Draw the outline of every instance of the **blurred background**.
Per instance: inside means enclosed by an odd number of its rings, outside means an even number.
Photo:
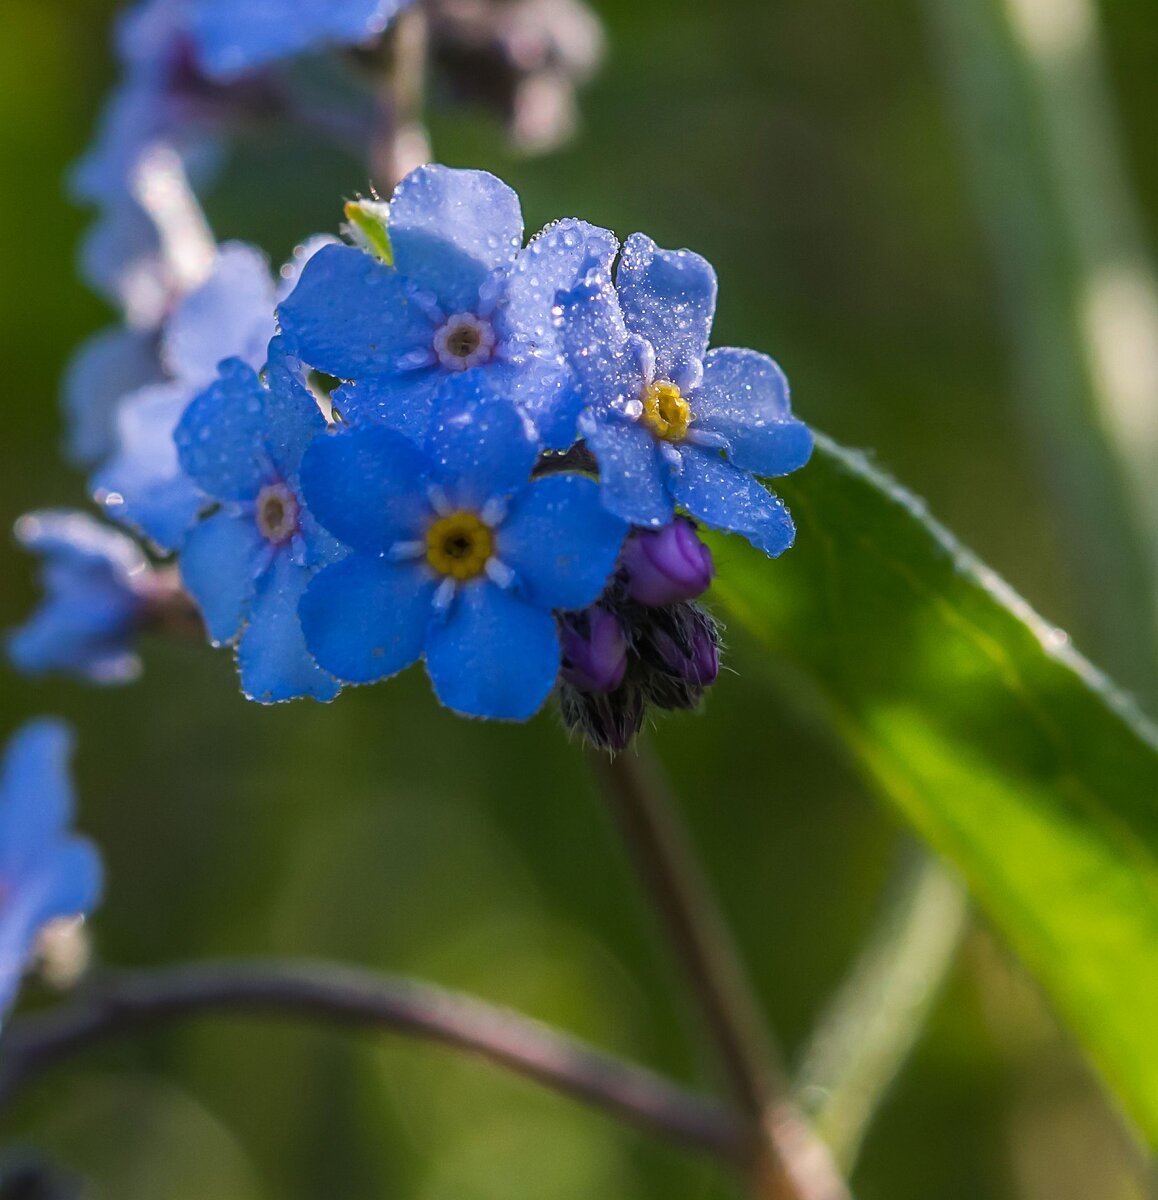
[[[1158,221],[1158,154],[1154,150],[1158,9],[1146,0],[929,0],[861,6],[829,0],[600,0],[608,56],[581,98],[582,130],[560,153],[522,158],[487,114],[436,106],[431,131],[440,161],[495,170],[522,193],[529,229],[568,214],[706,253],[722,280],[715,341],[770,351],[789,373],[799,414],[844,443],[867,448],[1047,616],[1150,705],[1146,520],[1125,515],[1139,464],[1116,468],[1112,446],[1148,364],[1112,338],[1150,312],[1146,252]],[[151,644],[140,684],[103,691],[2,675],[3,734],[32,713],[57,712],[78,725],[81,824],[104,848],[110,885],[93,927],[101,960],[126,967],[229,954],[317,955],[423,976],[517,1007],[701,1086],[712,1082],[688,1012],[578,751],[549,712],[524,727],[480,726],[439,711],[420,672],[319,705],[260,708],[240,698],[228,653]],[[705,1200],[731,1193],[712,1163],[664,1147],[532,1086],[427,1046],[213,1018],[96,1052],[45,1082],[2,1136],[50,1154],[114,1200],[378,1200],[588,1200],[595,1196]],[[667,720],[654,734],[790,1061],[795,1061],[911,848],[820,728],[769,704],[736,633],[729,666],[702,716]],[[860,1200],[1120,1200],[1152,1194],[1144,1157],[1023,974],[984,928],[971,928],[924,1034],[870,1130],[853,1182]],[[10,419],[0,440],[0,523],[32,507],[79,504],[84,484],[59,458],[58,379],[77,341],[116,318],[77,279],[73,255],[89,216],[63,197],[63,174],[84,148],[116,71],[109,48],[110,0],[0,0],[0,351]],[[218,237],[256,240],[279,262],[305,234],[337,228],[341,198],[367,189],[364,165],[289,135],[241,138],[206,208]],[[31,561],[0,538],[0,627],[18,624],[36,599]]]

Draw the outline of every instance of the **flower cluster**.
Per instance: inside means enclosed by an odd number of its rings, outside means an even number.
[[[74,804],[67,768],[71,739],[66,728],[54,720],[41,720],[28,724],[11,740],[0,769],[0,1019],[11,1006],[27,967],[37,953],[38,943],[47,928],[57,921],[88,914],[100,896],[102,875],[100,860],[91,844],[69,832]]]
[[[257,252],[235,244],[219,249],[208,279],[176,306],[160,331],[157,379],[117,401],[114,420],[89,412],[88,437],[115,447],[93,480],[108,513],[178,556],[180,575],[214,643],[235,646],[244,693],[257,700],[332,699],[344,685],[384,680],[421,659],[441,702],[464,715],[525,720],[557,689],[565,721],[598,745],[621,749],[638,730],[649,708],[693,708],[717,675],[720,631],[698,601],[714,570],[699,526],[740,534],[773,557],[791,545],[794,527],[784,507],[759,480],[797,469],[812,450],[809,430],[791,415],[786,380],[772,359],[750,350],[708,349],[717,282],[708,262],[689,251],[664,251],[639,233],[620,246],[612,232],[573,218],[552,223],[525,244],[518,196],[485,172],[426,166],[407,175],[390,200],[347,204],[349,244],[317,238],[293,259],[276,286]],[[58,588],[57,605],[39,616],[41,627],[102,628],[79,615],[75,589]],[[135,614],[133,590],[122,585],[110,614]]]

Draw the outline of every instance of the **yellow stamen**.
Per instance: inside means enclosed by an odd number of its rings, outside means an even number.
[[[648,385],[642,395],[643,413],[641,419],[656,438],[672,442],[681,441],[686,435],[692,419],[692,410],[676,385],[668,381],[658,380]]]
[[[429,564],[440,574],[459,580],[470,579],[482,573],[494,551],[493,531],[474,512],[458,511],[435,521],[428,530],[426,541],[426,557]]]

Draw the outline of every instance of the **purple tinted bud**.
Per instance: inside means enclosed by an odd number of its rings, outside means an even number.
[[[710,550],[700,540],[691,524],[682,518],[677,519],[658,531],[638,531],[627,541],[622,554],[622,564],[626,571],[628,596],[640,604],[656,607],[698,597],[708,588],[715,572]]]
[[[564,680],[579,691],[595,693],[607,693],[615,690],[623,680],[627,665],[627,646],[623,629],[618,619],[606,609],[596,605],[565,620],[561,630],[563,660],[562,673]]]

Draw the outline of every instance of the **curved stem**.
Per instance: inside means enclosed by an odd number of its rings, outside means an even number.
[[[749,1163],[755,1194],[763,1200],[848,1200],[849,1193],[826,1148],[788,1099],[788,1084],[730,933],[678,814],[663,785],[658,765],[638,754],[624,753],[608,758],[593,754],[591,758],[637,871],[693,991],[734,1102],[747,1121]]]
[[[14,1020],[0,1039],[0,1113],[45,1070],[94,1045],[161,1022],[213,1012],[263,1014],[406,1034],[477,1055],[674,1143],[735,1161],[742,1151],[743,1132],[719,1104],[685,1090],[645,1068],[621,1060],[521,1014],[437,986],[326,963],[256,962],[212,962],[115,975],[71,1002],[43,1015]]]

